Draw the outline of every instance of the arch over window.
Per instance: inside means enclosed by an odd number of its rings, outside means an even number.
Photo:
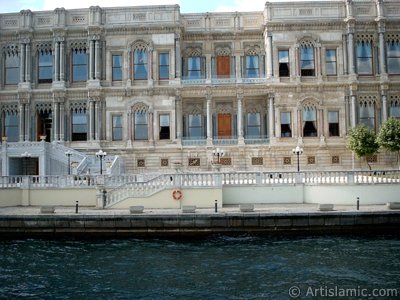
[[[358,35],[357,36],[357,71],[359,75],[372,75],[373,73],[373,46],[374,36],[371,34],[360,34]]]
[[[261,54],[261,50],[259,46],[257,45],[251,45],[253,46],[248,45],[250,46],[245,46],[245,55],[242,59],[242,77],[245,78],[259,78],[261,73],[263,73],[264,69],[264,58]]]
[[[391,96],[390,99],[390,109],[389,113],[390,117],[397,118],[395,119],[400,119],[400,96],[396,96],[398,95],[394,96]]]

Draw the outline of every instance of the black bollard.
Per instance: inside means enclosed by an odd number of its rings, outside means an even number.
[[[103,208],[105,208],[107,203],[107,191],[104,189],[102,193],[103,204]]]
[[[357,210],[359,210],[360,200],[359,202],[359,197],[357,197]]]
[[[216,199],[215,201],[215,213],[219,212],[218,211],[218,204]]]
[[[78,209],[79,205],[77,200],[76,202],[75,211],[75,213],[78,213]]]

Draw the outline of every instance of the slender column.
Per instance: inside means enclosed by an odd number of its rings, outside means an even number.
[[[60,81],[64,81],[65,79],[65,48],[64,43],[62,40],[60,43],[60,59],[59,57],[60,65]]]
[[[303,124],[301,115],[303,110],[299,109],[297,111],[297,118],[298,128],[298,132],[297,136],[300,137],[304,136],[303,135]]]
[[[300,65],[299,67],[300,61],[300,51],[299,47],[296,47],[295,50],[295,60],[294,58],[295,66],[295,70],[296,76],[300,76]]]
[[[101,106],[98,100],[94,104],[94,109],[95,121],[93,126],[94,126],[95,135],[95,139],[96,141],[100,140],[100,130],[101,124],[100,111],[99,107],[101,107]]]
[[[208,96],[207,99],[206,111],[207,115],[207,139],[212,139],[212,123],[211,106],[211,96]]]
[[[94,101],[91,100],[89,103],[89,141],[91,141],[93,140],[94,124]]]
[[[55,76],[54,80],[57,81],[59,81],[59,67],[60,63],[59,46],[59,42],[55,42],[55,72],[54,76]]]
[[[381,76],[382,74],[386,74],[386,67],[385,52],[386,54],[385,47],[384,33],[385,32],[381,31],[379,33],[379,58],[380,72]]]
[[[324,110],[320,109],[318,111],[318,136],[322,136],[326,135],[324,133],[324,122],[323,111]]]
[[[151,112],[149,112],[149,124],[148,128],[149,132],[149,140],[150,142],[154,141],[154,129],[153,131],[154,127],[153,125],[154,119],[154,114],[151,110]]]
[[[274,112],[274,98],[271,94],[269,97],[268,109],[268,113],[269,131],[269,138],[271,138],[275,137],[275,131]]]
[[[315,58],[316,64],[315,69],[317,78],[318,77],[320,77],[322,73],[321,70],[322,66],[321,61],[321,47],[317,47],[315,48],[316,60]]]
[[[59,139],[60,141],[64,141],[65,139],[64,135],[65,129],[65,108],[64,103],[59,103],[59,111],[60,111],[59,115],[60,123],[59,130],[60,134],[59,135]]]
[[[153,52],[154,51],[150,50],[148,52],[148,78],[147,78],[149,82],[152,78],[152,58]]]
[[[25,118],[25,109],[24,104],[20,104],[19,109],[19,118],[20,116],[19,123],[19,127],[20,137],[19,141],[22,142],[24,141],[24,134],[25,128],[24,124]]]
[[[177,139],[181,139],[182,137],[182,98],[179,96],[177,96],[175,102],[176,100],[176,133]]]
[[[237,125],[238,135],[238,139],[243,139],[243,126],[242,121],[243,119],[242,104],[243,95],[238,95],[237,98],[238,113],[237,114]]]
[[[348,55],[349,69],[349,73],[350,75],[354,75],[355,73],[355,69],[354,50],[354,35],[353,33],[349,33],[348,36]]]
[[[99,42],[97,39],[95,42],[95,79],[100,79],[100,51]]]
[[[235,58],[235,78],[236,80],[241,79],[242,76],[241,71],[241,62],[240,57],[241,59],[240,55],[236,55],[234,56]]]
[[[347,36],[345,35],[342,36],[343,58],[343,72],[344,74],[348,74],[348,57],[347,40]]]
[[[25,80],[26,82],[30,82],[31,68],[31,47],[29,43],[27,43],[26,46],[25,64]]]
[[[22,43],[21,46],[20,66],[20,82],[25,82],[25,58],[26,54],[25,49],[25,44]]]
[[[128,128],[127,133],[128,131],[128,138],[127,136],[128,142],[131,142],[132,140],[132,112],[128,111],[127,114],[127,118]]]
[[[273,66],[272,68],[273,61],[272,48],[272,36],[268,34],[266,38],[266,77],[268,78],[272,77],[273,73],[272,75]]]
[[[90,40],[89,47],[89,79],[92,80],[94,79],[94,40]]]
[[[25,141],[29,141],[30,139],[30,108],[29,104],[25,104],[25,109],[24,122],[25,128],[24,135],[25,135],[24,139]]]
[[[180,37],[179,34],[175,40],[175,58],[176,56],[175,63],[175,67],[176,65],[175,72],[175,76],[176,78],[180,78],[181,76],[181,48],[180,41]]]
[[[385,123],[386,122],[388,118],[387,107],[387,97],[386,95],[382,95],[381,97],[382,105],[382,123]]]
[[[351,95],[351,124],[350,124],[352,129],[353,128],[356,126],[356,119],[357,121],[356,114],[356,97],[355,95]]]
[[[54,140],[57,141],[59,140],[59,122],[60,124],[59,115],[59,103],[55,102],[54,105],[54,121],[53,125],[54,131]]]

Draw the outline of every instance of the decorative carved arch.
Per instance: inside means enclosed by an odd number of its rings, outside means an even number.
[[[202,48],[199,46],[187,46],[184,52],[187,57],[195,57],[202,56]]]
[[[386,38],[387,43],[400,43],[400,34],[388,34]]]
[[[356,36],[356,37],[357,42],[372,43],[370,44],[374,43],[375,39],[376,39],[374,34],[364,33],[358,33]]]
[[[261,109],[260,105],[253,104],[249,104],[251,105],[246,106],[245,111],[247,113],[261,113]]]
[[[143,40],[136,40],[136,41],[132,43],[130,48],[134,51],[144,52],[149,51],[152,49],[152,45],[151,42],[147,42]]]
[[[80,102],[71,102],[69,103],[69,107],[72,112],[79,113],[86,113],[87,107],[87,103],[82,101],[78,101]]]
[[[230,104],[226,103],[219,103],[221,104],[217,104],[216,108],[216,112],[219,113],[227,113],[232,114],[232,106]]]
[[[73,51],[77,53],[82,53],[82,52],[86,53],[87,49],[87,41],[71,41],[69,44],[69,48]]]
[[[145,113],[149,111],[149,106],[142,102],[138,102],[134,104],[133,104],[131,108],[131,111],[134,113]]]
[[[220,45],[215,48],[215,52],[216,56],[230,56],[232,53],[231,47],[228,45]]]
[[[52,111],[52,103],[50,102],[40,102],[35,104],[35,108],[38,113],[51,113]]]
[[[381,101],[378,101],[378,96],[376,95],[360,95],[358,98],[358,100],[360,107],[370,107],[374,106],[379,107],[379,102]]]
[[[299,102],[298,108],[301,109],[316,109],[316,110],[320,108],[321,104],[320,100],[317,99],[313,97],[307,97],[305,98]]]
[[[18,45],[14,44],[7,44],[2,47],[2,49],[3,53],[7,56],[18,56],[19,52]]]
[[[203,109],[201,105],[199,104],[193,104],[189,106],[188,106],[186,110],[188,114],[197,115],[202,115],[203,113]]]
[[[245,55],[260,55],[262,51],[261,52],[261,47],[258,45],[247,45],[244,47],[244,51]]]
[[[391,95],[390,98],[390,107],[399,107],[400,105],[400,96],[398,95]]]
[[[9,103],[5,104],[2,104],[0,107],[0,111],[3,113],[10,115],[18,115],[19,111],[18,107],[18,103]]]
[[[301,48],[314,48],[318,46],[316,40],[310,37],[304,37],[298,40],[298,46]]]
[[[53,49],[53,45],[52,42],[48,41],[44,42],[39,42],[34,45],[34,47],[38,53],[43,54],[52,54]]]

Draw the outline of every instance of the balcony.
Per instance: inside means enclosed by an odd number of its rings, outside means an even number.
[[[260,136],[246,136],[244,139],[245,144],[250,144],[248,145],[257,144],[268,144],[269,142],[269,138],[266,136],[262,136],[258,135]]]
[[[236,136],[231,136],[233,137],[214,137],[213,140],[213,144],[216,145],[236,145],[238,144],[238,140]]]
[[[183,137],[182,140],[182,145],[185,146],[205,146],[206,144],[206,137]]]

